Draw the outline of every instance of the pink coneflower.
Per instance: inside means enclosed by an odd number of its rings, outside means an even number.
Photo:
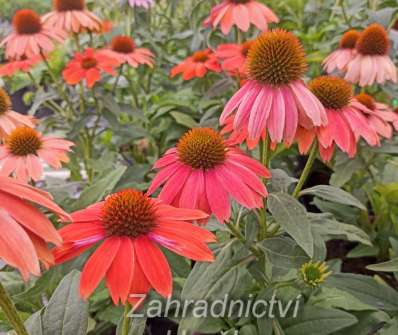
[[[219,45],[217,49],[215,54],[220,60],[223,69],[233,74],[239,73],[241,76],[245,76],[247,73],[246,65],[245,65],[248,53],[250,48],[254,41],[250,40],[244,43],[240,44],[223,44]]]
[[[394,64],[388,54],[390,47],[390,42],[386,31],[383,26],[376,24],[372,24],[362,32],[356,44],[357,55],[351,60],[347,66],[345,79],[353,83],[363,86],[373,85],[373,83],[383,84],[387,81],[390,80],[396,83],[397,81],[397,70]]]
[[[360,103],[359,107],[367,118],[370,125],[380,136],[388,139],[392,138],[393,132],[393,124],[398,121],[398,117],[387,104],[380,103],[376,101],[373,97],[364,93],[362,93],[354,97],[355,101]]]
[[[148,9],[152,6],[154,5],[154,0],[128,0],[130,6],[133,7],[137,7],[135,6],[142,7]]]
[[[247,131],[249,141],[258,141],[266,129],[272,142],[277,143],[284,141],[289,145],[293,140],[298,126],[309,128],[326,124],[327,120],[325,110],[317,98],[310,92],[301,79],[307,68],[303,47],[297,38],[292,33],[279,29],[265,32],[255,40],[249,51],[247,66],[248,70],[248,80],[234,95],[226,105],[219,122],[224,125],[227,119],[236,111],[233,127],[236,132]]]
[[[43,161],[55,169],[60,169],[63,161],[65,163],[69,161],[67,154],[71,149],[73,143],[57,137],[49,136],[44,136],[34,129],[27,127],[17,127],[6,138],[4,144],[0,146],[0,174],[7,176],[13,174],[20,182],[26,182],[31,179],[35,181],[40,180],[43,174]]]
[[[356,55],[356,51],[355,47],[361,33],[355,30],[354,30],[350,30],[345,32],[342,37],[339,44],[339,48],[326,57],[322,64],[323,64],[323,67],[327,73],[330,73],[337,69],[341,71],[345,70],[349,62],[354,59],[355,55]]]
[[[197,77],[201,78],[205,76],[207,72],[211,71],[216,72],[221,72],[221,67],[215,54],[210,49],[206,49],[196,52],[187,58],[181,63],[172,68],[170,73],[171,77],[173,77],[181,73],[184,80],[189,80],[193,78]]]
[[[135,68],[139,66],[144,64],[153,67],[154,62],[153,57],[154,57],[153,53],[149,50],[145,48],[137,48],[137,47],[134,41],[131,37],[119,35],[113,38],[109,49],[105,49],[100,52],[105,55],[111,58],[118,60],[119,63],[122,64],[126,63]]]
[[[10,60],[5,63],[0,65],[0,76],[13,77],[16,73],[20,72],[24,72],[25,73],[30,72],[33,67],[42,61],[42,57],[41,56],[37,56],[35,57],[29,58],[23,57],[19,60]]]
[[[23,276],[24,280],[28,280],[30,273],[36,276],[40,275],[40,270],[39,259],[47,269],[54,262],[54,258],[46,243],[48,242],[57,245],[62,245],[62,239],[53,226],[50,220],[37,209],[35,204],[48,209],[56,214],[64,220],[69,222],[70,216],[54,203],[51,196],[47,193],[40,190],[19,182],[14,179],[8,177],[0,176],[0,228],[3,233],[0,236],[0,258],[9,265],[18,269]]]
[[[71,85],[75,85],[82,81],[86,82],[88,88],[92,88],[101,78],[101,74],[104,72],[114,76],[116,75],[115,69],[119,64],[118,60],[88,47],[83,53],[77,52],[72,60],[68,63],[63,71],[64,80]]]
[[[0,140],[5,138],[9,134],[18,126],[23,126],[34,127],[36,123],[35,119],[32,117],[23,115],[12,110],[12,106],[10,97],[4,90],[0,88]]]
[[[319,145],[319,151],[321,156],[324,161],[328,161],[332,158],[336,145],[344,152],[346,152],[352,158],[356,153],[356,145],[361,137],[371,146],[379,145],[379,138],[377,134],[369,124],[366,118],[362,112],[358,102],[352,99],[352,86],[347,82],[341,78],[329,76],[321,76],[313,80],[309,83],[309,87],[312,91],[322,103],[326,110],[328,121],[326,125],[312,129],[299,128],[296,135],[299,147],[301,153],[306,153],[309,149],[314,139],[317,138]]]
[[[230,218],[230,200],[233,199],[243,206],[250,209],[263,207],[263,198],[267,196],[267,191],[259,176],[269,178],[271,173],[257,161],[249,157],[237,148],[229,145],[217,132],[209,128],[195,128],[186,133],[179,141],[176,147],[168,150],[162,158],[157,161],[154,167],[160,170],[154,179],[147,193],[153,194],[160,186],[164,185],[158,197],[166,203],[185,208],[200,209],[210,214],[214,214],[221,223]]]
[[[253,0],[223,0],[221,3],[212,8],[210,15],[204,22],[205,27],[211,26],[214,28],[220,24],[222,33],[226,35],[230,32],[233,25],[236,25],[241,31],[248,31],[251,24],[252,24],[262,31],[268,30],[268,23],[279,23],[279,18],[275,15],[273,11],[260,2]]]
[[[195,220],[201,220],[208,218],[206,214],[197,210],[176,208],[162,203],[157,199],[150,198],[140,192],[133,189],[126,189],[108,196],[105,200],[92,205],[82,210],[72,213],[72,224],[66,226],[59,231],[64,241],[64,245],[53,250],[57,265],[58,264],[77,257],[85,251],[99,243],[97,248],[84,265],[80,282],[80,294],[85,300],[89,297],[104,278],[114,304],[129,302],[134,305],[137,301],[130,295],[139,294],[146,295],[152,287],[163,297],[170,297],[172,293],[172,274],[167,260],[159,246],[163,247],[185,257],[198,261],[211,262],[215,258],[206,243],[216,242],[215,236],[206,230],[189,223]]]
[[[44,26],[49,29],[55,29],[64,31],[67,33],[80,33],[85,31],[96,32],[103,32],[103,22],[93,13],[86,9],[85,2],[84,0],[53,0],[53,8],[54,10],[46,14],[41,18]]]
[[[9,59],[13,59],[30,58],[53,51],[57,42],[61,43],[65,40],[65,35],[63,31],[58,29],[49,29],[43,26],[39,15],[33,11],[28,9],[23,9],[17,11],[13,18],[13,25],[14,31],[9,35],[0,43],[0,47],[6,46],[6,57]]]

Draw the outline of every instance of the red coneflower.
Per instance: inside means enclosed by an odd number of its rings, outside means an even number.
[[[196,77],[204,77],[208,71],[221,72],[221,67],[214,53],[210,49],[206,49],[196,52],[187,58],[181,63],[172,68],[170,73],[171,77],[173,77],[181,73],[184,80],[189,80]]]
[[[11,178],[0,176],[0,229],[4,232],[0,236],[0,258],[9,265],[18,269],[26,281],[31,273],[36,276],[40,275],[40,269],[39,260],[47,267],[54,263],[54,259],[50,250],[48,249],[47,242],[57,245],[62,245],[62,239],[53,226],[50,220],[37,209],[33,204],[46,208],[58,215],[58,216],[67,222],[71,218],[65,212],[52,201],[52,197],[47,193],[40,190],[19,182]]]
[[[356,44],[360,36],[360,32],[354,30],[350,30],[345,32],[342,37],[339,44],[339,48],[326,57],[322,64],[323,64],[323,67],[327,73],[330,73],[337,69],[341,71],[345,70],[349,62],[355,58],[356,52]]]
[[[42,160],[55,169],[60,169],[62,166],[62,162],[68,162],[69,160],[66,153],[70,151],[73,143],[57,137],[49,136],[44,136],[40,133],[32,128],[26,127],[16,127],[5,139],[5,143],[0,146],[0,174],[7,175],[14,174],[17,179],[23,182],[27,182],[31,179],[37,181],[41,179],[43,172]]]
[[[250,48],[254,42],[253,40],[249,40],[244,43],[240,44],[223,44],[219,45],[216,51],[216,56],[220,59],[223,69],[233,74],[239,73],[241,76],[245,76],[247,74],[247,70],[245,65],[248,54]]]
[[[164,297],[169,297],[172,292],[172,277],[168,262],[158,246],[162,246],[178,254],[196,261],[213,261],[213,255],[207,244],[215,241],[215,236],[209,232],[189,223],[194,220],[201,220],[207,218],[206,214],[197,210],[174,208],[133,189],[126,189],[109,196],[104,200],[72,214],[72,224],[66,226],[59,231],[64,241],[64,245],[54,250],[55,262],[59,264],[76,257],[99,242],[99,246],[85,264],[82,273],[80,284],[80,292],[83,298],[88,298],[103,278],[116,305],[120,300],[124,304],[131,294],[146,294],[152,287]],[[130,296],[129,302],[135,302]]]
[[[9,35],[0,43],[0,47],[6,46],[6,57],[9,59],[20,59],[24,57],[29,58],[33,57],[53,51],[57,42],[62,43],[66,37],[63,31],[58,29],[49,29],[43,26],[39,15],[34,11],[27,9],[23,9],[17,11],[13,18],[13,32]]]
[[[233,96],[226,105],[220,119],[220,123],[224,125],[229,117],[236,111],[233,124],[234,131],[241,133],[247,131],[249,140],[257,143],[266,130],[272,142],[277,143],[284,141],[289,144],[293,141],[298,126],[309,128],[322,125],[327,123],[326,113],[321,103],[305,85],[301,78],[306,71],[307,65],[303,48],[299,40],[292,33],[279,29],[265,32],[256,39],[249,51],[247,63],[248,80]]]
[[[114,76],[116,75],[115,69],[119,64],[118,60],[102,54],[102,53],[91,48],[87,48],[83,53],[77,52],[72,60],[68,63],[63,71],[64,80],[71,85],[75,85],[84,80],[89,88],[93,87],[95,83],[101,79],[101,73],[104,72]]]
[[[390,47],[390,42],[386,31],[383,26],[376,24],[370,24],[361,34],[356,44],[356,56],[347,64],[345,79],[353,83],[363,86],[371,85],[376,82],[383,85],[386,81],[390,80],[396,83],[397,81],[397,70],[394,64],[388,54]]]
[[[159,198],[167,203],[184,208],[196,208],[215,215],[220,222],[224,222],[230,218],[231,198],[243,206],[250,209],[263,207],[263,199],[268,193],[260,177],[269,178],[271,174],[262,164],[244,154],[240,149],[229,145],[215,130],[208,128],[197,128],[189,131],[180,139],[176,147],[168,150],[162,158],[158,160],[154,166],[159,171],[148,190],[150,195],[163,185]]]
[[[121,64],[126,63],[135,68],[142,64],[149,65],[147,66],[153,67],[154,62],[153,57],[154,57],[153,53],[149,50],[145,48],[137,48],[137,47],[132,37],[120,35],[113,38],[109,49],[105,49],[101,51],[101,53],[110,57],[117,60]]]
[[[392,138],[393,132],[393,124],[398,121],[398,117],[387,104],[380,103],[376,101],[373,97],[364,93],[355,96],[354,100],[360,103],[358,106],[363,112],[372,128],[381,136],[388,139]]]
[[[41,18],[44,26],[49,29],[53,29],[62,30],[68,33],[79,33],[84,31],[97,32],[102,32],[103,28],[103,22],[93,13],[85,8],[85,0],[53,0],[53,8],[54,10],[46,14]]]
[[[312,80],[309,84],[310,89],[322,103],[326,110],[328,121],[327,125],[311,129],[298,128],[296,136],[301,154],[307,153],[314,139],[317,138],[319,145],[319,151],[323,160],[328,161],[332,158],[336,144],[343,152],[345,152],[352,158],[356,153],[356,144],[362,136],[368,144],[372,146],[379,145],[379,139],[377,134],[369,124],[366,118],[362,113],[360,104],[352,98],[353,93],[352,86],[347,82],[341,78],[330,76],[322,76]]]
[[[0,88],[0,139],[3,139],[14,130],[17,126],[23,126],[34,127],[36,123],[35,119],[32,117],[23,115],[12,110],[12,105],[11,100],[7,92]]]
[[[275,15],[273,11],[260,2],[253,0],[223,0],[221,3],[212,8],[210,15],[204,22],[204,26],[211,26],[214,28],[220,24],[222,32],[226,35],[229,33],[233,25],[236,25],[240,30],[245,31],[249,29],[251,24],[252,24],[262,31],[268,30],[268,23],[279,23],[279,18]]]
[[[19,60],[10,60],[6,62],[8,63],[2,64],[0,66],[0,76],[12,77],[14,75],[18,72],[23,72],[25,73],[30,72],[33,67],[42,61],[42,57],[40,56],[36,56],[29,58],[23,57]]]

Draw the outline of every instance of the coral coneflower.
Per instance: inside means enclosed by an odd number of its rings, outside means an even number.
[[[367,118],[369,123],[374,130],[381,136],[388,139],[392,138],[393,132],[393,124],[398,121],[398,117],[387,104],[380,103],[376,101],[373,97],[364,93],[362,93],[354,97],[355,100],[360,103],[358,106],[364,113]]]
[[[361,33],[355,30],[354,30],[350,30],[345,32],[342,37],[340,41],[338,49],[332,52],[331,54],[327,56],[323,62],[323,66],[326,72],[330,73],[337,69],[341,71],[345,70],[349,62],[354,59],[355,55],[356,55],[356,51],[355,47]]]
[[[101,53],[110,57],[110,58],[117,59],[120,64],[126,63],[135,68],[142,64],[149,65],[147,66],[153,67],[154,62],[153,57],[154,57],[153,53],[149,50],[145,48],[137,48],[135,41],[131,37],[127,36],[120,35],[114,37],[111,42],[110,48],[102,50]]]
[[[278,29],[271,31],[265,32],[256,39],[249,51],[247,63],[248,80],[234,95],[226,105],[220,119],[221,124],[225,124],[227,119],[236,111],[233,127],[236,132],[247,131],[249,141],[258,141],[266,129],[272,142],[278,143],[284,141],[289,144],[293,141],[298,126],[309,128],[322,125],[328,123],[324,108],[317,98],[310,92],[301,79],[307,68],[303,47],[297,38],[292,33]]]
[[[221,71],[221,67],[215,54],[209,49],[204,49],[206,50],[197,51],[191,56],[187,58],[181,63],[172,68],[170,73],[171,77],[173,77],[181,73],[184,80],[189,80],[196,77],[200,78],[205,76],[208,71],[219,72]]]
[[[236,25],[241,31],[248,31],[251,24],[252,24],[262,31],[268,30],[268,23],[279,23],[279,18],[275,15],[273,11],[263,4],[254,0],[223,0],[221,3],[212,8],[210,15],[204,22],[204,26],[211,26],[214,28],[220,25],[222,33],[226,35],[230,32],[233,25]]]
[[[395,83],[397,82],[397,70],[388,53],[390,48],[390,42],[386,31],[383,26],[376,24],[372,24],[362,32],[356,44],[356,56],[347,64],[345,79],[353,83],[363,86],[371,85],[375,83],[382,84],[389,80]]]
[[[63,71],[64,80],[71,85],[75,85],[84,80],[89,88],[92,88],[101,78],[101,73],[104,72],[114,76],[116,75],[115,69],[119,64],[118,60],[88,47],[83,53],[77,52],[72,60],[68,63]]]
[[[85,0],[53,0],[53,10],[42,17],[42,21],[44,26],[49,29],[53,29],[62,30],[68,33],[79,33],[84,31],[97,32],[102,32],[103,28],[103,22],[93,13],[85,8]]]
[[[168,150],[163,157],[156,162],[154,167],[160,170],[154,179],[148,191],[150,195],[163,185],[159,198],[165,202],[179,207],[199,209],[215,216],[222,223],[230,218],[231,198],[243,206],[250,209],[263,207],[263,198],[267,196],[267,190],[259,177],[269,178],[270,174],[268,170],[255,160],[249,157],[237,148],[229,145],[217,132],[209,128],[195,128],[186,133],[179,141],[176,147]]]
[[[40,190],[19,182],[14,179],[8,177],[0,176],[0,228],[3,233],[0,237],[0,258],[9,265],[18,269],[26,281],[31,273],[36,276],[40,275],[40,269],[39,260],[47,267],[54,263],[54,259],[52,254],[48,247],[46,242],[58,245],[62,245],[62,239],[53,226],[50,220],[37,209],[34,204],[46,208],[55,213],[64,220],[67,221],[71,218],[64,211],[53,202],[51,196],[47,193]]]
[[[374,146],[379,145],[379,138],[377,134],[369,124],[361,109],[357,101],[353,100],[353,93],[352,86],[343,79],[331,76],[321,76],[313,80],[309,83],[309,87],[322,103],[326,110],[328,121],[326,125],[310,130],[299,128],[296,137],[299,144],[300,153],[304,153],[308,151],[315,137],[317,138],[319,145],[319,151],[323,160],[328,161],[332,158],[336,145],[344,152],[346,152],[352,158],[356,153],[356,145],[361,136],[369,145]]]
[[[0,139],[2,139],[12,132],[15,128],[19,126],[23,126],[34,127],[36,123],[34,118],[30,116],[26,116],[16,112],[12,110],[12,105],[11,100],[8,94],[4,90],[0,88]]]
[[[197,210],[174,208],[133,189],[126,189],[109,196],[104,200],[72,214],[72,224],[66,226],[59,231],[64,241],[64,245],[54,250],[55,259],[58,264],[76,257],[99,242],[99,246],[84,265],[80,283],[80,293],[84,299],[90,295],[104,278],[114,303],[118,304],[119,300],[124,304],[127,300],[133,303],[132,294],[146,294],[152,287],[164,297],[169,297],[172,292],[172,277],[168,262],[158,246],[162,246],[178,254],[196,261],[213,261],[213,255],[207,244],[215,241],[215,236],[209,232],[189,223],[194,220],[202,220],[208,216],[204,213]]]
[[[6,57],[9,59],[20,59],[24,57],[29,58],[48,53],[54,50],[57,42],[61,43],[65,40],[65,35],[63,31],[58,29],[49,29],[43,26],[40,16],[34,11],[27,9],[23,9],[16,12],[13,18],[13,32],[6,37],[0,44],[0,47],[6,46]]]
[[[246,66],[245,65],[249,50],[254,41],[250,40],[242,44],[225,44],[219,45],[216,51],[216,56],[220,59],[223,69],[233,74],[239,73],[241,76],[245,76],[247,72]]]
[[[133,7],[142,7],[147,9],[154,5],[154,0],[128,0],[130,6]]]
[[[70,151],[73,143],[57,137],[49,136],[44,136],[40,133],[32,128],[26,127],[16,127],[5,139],[5,143],[0,146],[0,174],[7,175],[14,174],[17,179],[23,182],[29,181],[31,179],[36,181],[41,179],[43,172],[43,161],[55,169],[60,169],[62,166],[61,162],[68,162],[69,160],[66,153]]]
[[[10,60],[5,63],[0,65],[0,76],[12,77],[14,75],[19,72],[23,72],[25,73],[30,72],[33,67],[42,61],[42,57],[40,56],[37,56],[29,58],[23,57],[21,59],[17,60]]]

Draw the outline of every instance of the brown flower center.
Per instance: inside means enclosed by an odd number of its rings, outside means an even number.
[[[276,29],[271,31],[265,32],[256,39],[250,49],[248,55],[248,73],[250,79],[273,86],[279,86],[287,84],[301,78],[307,69],[304,50],[299,40],[291,33],[280,29]]]
[[[37,13],[32,10],[28,9],[21,9],[23,10],[18,10],[15,14],[13,18],[13,24],[15,31],[19,34],[26,34],[30,35],[38,33],[42,30],[42,26],[40,17]]]
[[[214,130],[210,128],[195,128],[184,134],[180,139],[177,145],[177,150],[179,158],[182,162],[190,166],[195,169],[210,169],[225,161],[226,153],[226,149],[223,138]]]
[[[0,116],[4,114],[10,110],[11,106],[11,101],[9,96],[6,92],[6,91],[0,88]]]
[[[97,63],[98,63],[96,59],[92,57],[86,57],[82,59],[82,67],[85,69],[90,69],[96,67]]]
[[[250,49],[254,42],[254,40],[249,40],[242,44],[242,47],[241,52],[244,57],[247,57],[248,54]]]
[[[196,62],[204,62],[208,60],[208,54],[204,51],[198,51],[194,53],[192,57],[195,63]]]
[[[349,83],[342,79],[337,77],[329,76],[323,76],[316,78],[309,83],[309,88],[321,102],[325,108],[331,109],[338,110],[348,105],[350,102],[353,94],[352,87]]]
[[[358,52],[364,55],[385,55],[389,52],[390,43],[387,32],[382,25],[374,23],[367,27],[362,33],[358,40],[356,47]]]
[[[85,9],[85,1],[83,0],[53,0],[53,5],[56,10],[60,12],[65,11],[70,11],[74,10],[81,11]]]
[[[350,30],[346,32],[345,32],[342,37],[339,44],[340,48],[345,49],[354,49],[358,40],[360,36],[360,32],[359,32],[355,30]]]
[[[371,110],[375,110],[375,100],[369,95],[365,93],[361,93],[356,96],[355,95],[356,100],[366,107]]]
[[[126,189],[111,195],[106,199],[102,211],[102,221],[107,233],[112,236],[125,236],[133,238],[147,234],[153,230],[156,226],[156,216],[154,204],[149,197],[148,197],[141,192],[133,189]]]
[[[14,129],[6,139],[6,144],[11,153],[18,156],[26,156],[30,154],[36,154],[38,150],[42,147],[42,142],[38,133],[38,132],[31,128],[27,127],[18,127]]]
[[[124,36],[120,35],[121,36],[115,36],[112,40],[111,45],[111,49],[116,52],[128,54],[133,52],[135,48],[135,43],[133,39],[128,36]]]

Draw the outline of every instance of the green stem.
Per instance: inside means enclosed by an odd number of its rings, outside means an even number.
[[[259,241],[261,241],[265,239],[267,234],[267,230],[268,228],[266,218],[266,211],[267,211],[266,207],[267,203],[266,204],[266,199],[264,199],[264,205],[260,212],[259,228],[258,237]],[[265,140],[262,140],[260,144],[260,160],[264,166],[268,169],[269,165],[269,160],[270,140],[268,135],[267,135]]]
[[[12,326],[15,331],[17,335],[29,335],[25,327],[23,322],[20,317],[10,297],[6,291],[1,283],[0,284],[0,306],[4,313],[11,326]]]
[[[349,27],[350,28],[352,28],[351,21],[351,19],[349,19],[346,11],[345,4],[345,0],[341,0],[340,2],[340,6],[342,10],[343,18],[344,16],[345,21]]]
[[[317,155],[317,144],[315,141],[312,145],[310,153],[305,166],[298,182],[294,191],[292,195],[296,198],[298,198],[299,194],[303,187],[311,171],[312,167]]]
[[[130,309],[130,305],[127,301],[126,303],[123,316],[122,330],[121,335],[128,335],[130,326],[130,319],[128,315],[129,315]]]
[[[118,85],[118,83],[123,72],[123,69],[124,65],[123,63],[120,67],[118,75],[116,78],[112,91],[112,95],[114,95]]]

